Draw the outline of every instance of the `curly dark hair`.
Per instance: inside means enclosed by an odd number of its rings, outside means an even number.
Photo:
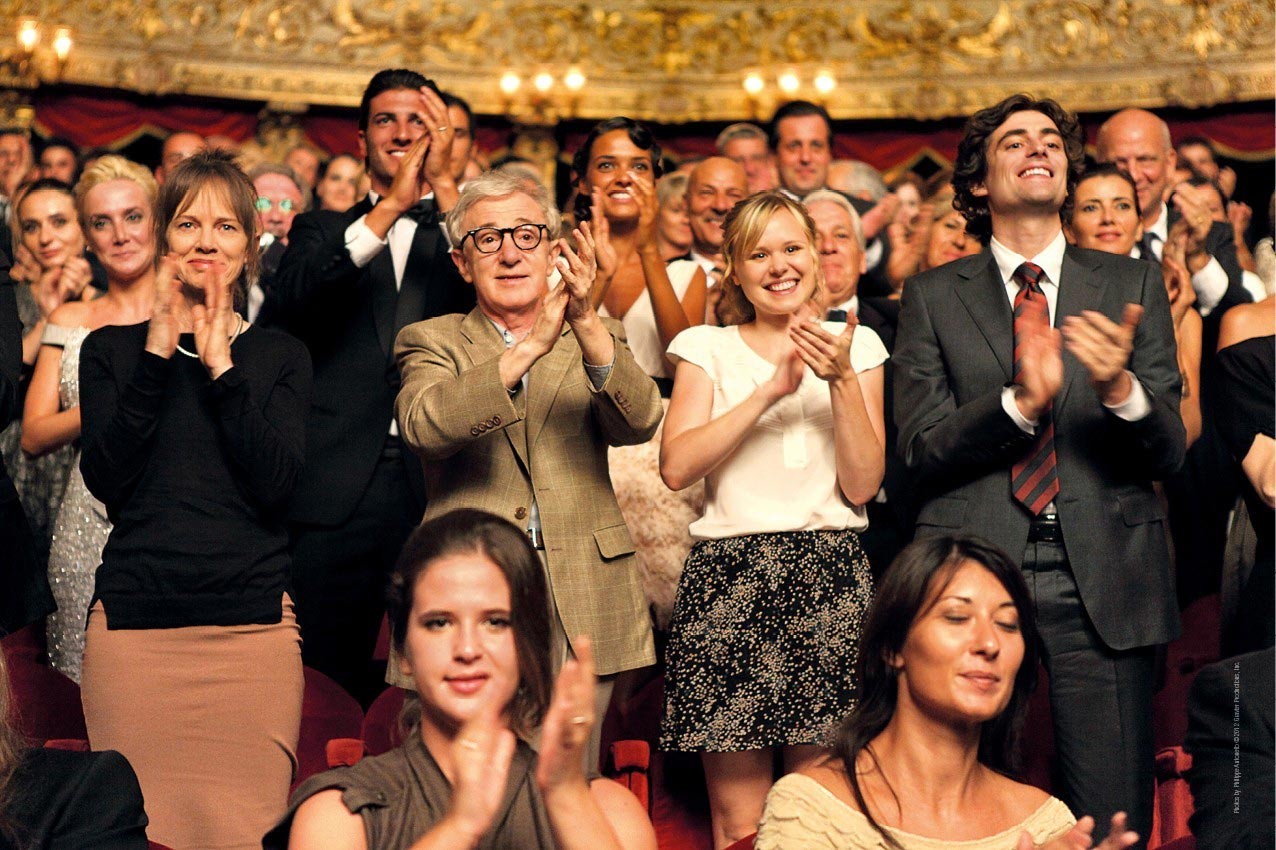
[[[876,761],[870,744],[887,727],[897,708],[898,680],[892,660],[901,652],[913,624],[932,605],[959,569],[970,560],[990,571],[1008,592],[1017,610],[1025,651],[1014,681],[1010,700],[1004,712],[982,724],[977,756],[980,763],[1005,775],[1014,771],[1023,719],[1036,682],[1039,642],[1030,594],[1020,569],[1008,555],[989,543],[972,536],[955,535],[916,540],[903,549],[885,573],[866,616],[856,667],[860,701],[833,738],[833,757],[842,763],[853,795],[860,810],[891,847],[898,848],[898,843],[879,825],[867,804],[855,768],[862,753]]]
[[[1066,197],[1061,211],[1063,221],[1070,218],[1074,191],[1084,165],[1084,136],[1076,116],[1051,99],[1038,100],[1027,94],[1020,93],[1010,96],[996,105],[977,111],[966,123],[954,166],[952,185],[956,195],[954,205],[967,220],[967,231],[986,245],[991,237],[991,223],[987,197],[978,197],[973,194],[974,189],[984,184],[987,176],[987,156],[989,140],[995,131],[1015,112],[1034,111],[1044,114],[1056,125],[1062,138],[1068,164]]]
[[[594,143],[604,134],[622,129],[627,131],[630,140],[637,148],[650,152],[653,180],[658,180],[663,173],[662,159],[663,155],[662,149],[651,131],[646,125],[625,116],[617,116],[602,121],[595,125],[573,157],[571,167],[573,184],[578,186],[587,173]],[[588,191],[578,191],[575,198],[574,213],[576,223],[591,220],[591,197]]]

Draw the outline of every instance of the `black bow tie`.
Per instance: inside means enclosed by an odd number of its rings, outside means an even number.
[[[427,198],[419,201],[412,207],[404,213],[404,217],[410,218],[419,224],[436,224],[438,221],[437,209],[433,198]]]

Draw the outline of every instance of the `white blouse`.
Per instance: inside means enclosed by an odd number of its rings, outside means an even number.
[[[664,360],[664,351],[658,332],[649,290],[645,287],[621,320],[625,330],[628,345],[637,363],[648,375],[658,378],[669,377]],[[684,297],[695,272],[700,266],[690,260],[673,260],[667,266],[667,273],[673,290],[679,301]],[[597,312],[603,316],[611,316],[601,304]]]
[[[865,508],[848,503],[837,486],[830,386],[808,368],[797,391],[770,406],[736,449],[706,477],[706,495],[703,515],[689,526],[693,539],[713,539],[744,534],[806,530],[865,529],[868,524]],[[667,352],[671,359],[684,360],[702,368],[713,381],[714,391],[711,418],[716,418],[743,402],[774,374],[776,367],[745,344],[737,327],[719,328],[705,325],[689,328],[674,339]],[[862,324],[855,331],[851,348],[851,366],[860,374],[883,364],[889,355],[877,334]],[[838,335],[846,328],[842,322],[824,322],[823,328]]]

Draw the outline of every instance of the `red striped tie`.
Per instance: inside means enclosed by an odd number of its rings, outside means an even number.
[[[1039,420],[1034,443],[1023,459],[1012,466],[1012,492],[1016,500],[1025,506],[1033,516],[1037,516],[1059,493],[1051,402]],[[1021,348],[1032,327],[1049,328],[1048,304],[1039,282],[1044,273],[1041,268],[1030,262],[1025,262],[1015,271],[1012,280],[1020,286],[1014,300],[1014,356],[1013,379],[1016,384],[1021,382]]]

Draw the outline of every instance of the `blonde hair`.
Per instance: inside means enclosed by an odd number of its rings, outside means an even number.
[[[725,260],[725,269],[721,285],[723,289],[720,311],[736,320],[732,324],[743,324],[753,321],[756,315],[753,305],[744,294],[738,280],[738,268],[744,259],[757,245],[774,216],[781,212],[789,212],[802,228],[811,255],[816,283],[810,300],[818,302],[823,299],[825,287],[816,245],[816,228],[806,208],[800,203],[777,191],[769,191],[755,194],[736,204],[727,216],[724,225],[723,253]]]
[[[75,207],[83,228],[87,231],[86,203],[89,192],[97,186],[112,180],[128,180],[136,183],[143,189],[153,213],[158,193],[158,185],[150,170],[117,154],[108,154],[99,158],[88,168],[82,174],[74,189],[74,197]]]

